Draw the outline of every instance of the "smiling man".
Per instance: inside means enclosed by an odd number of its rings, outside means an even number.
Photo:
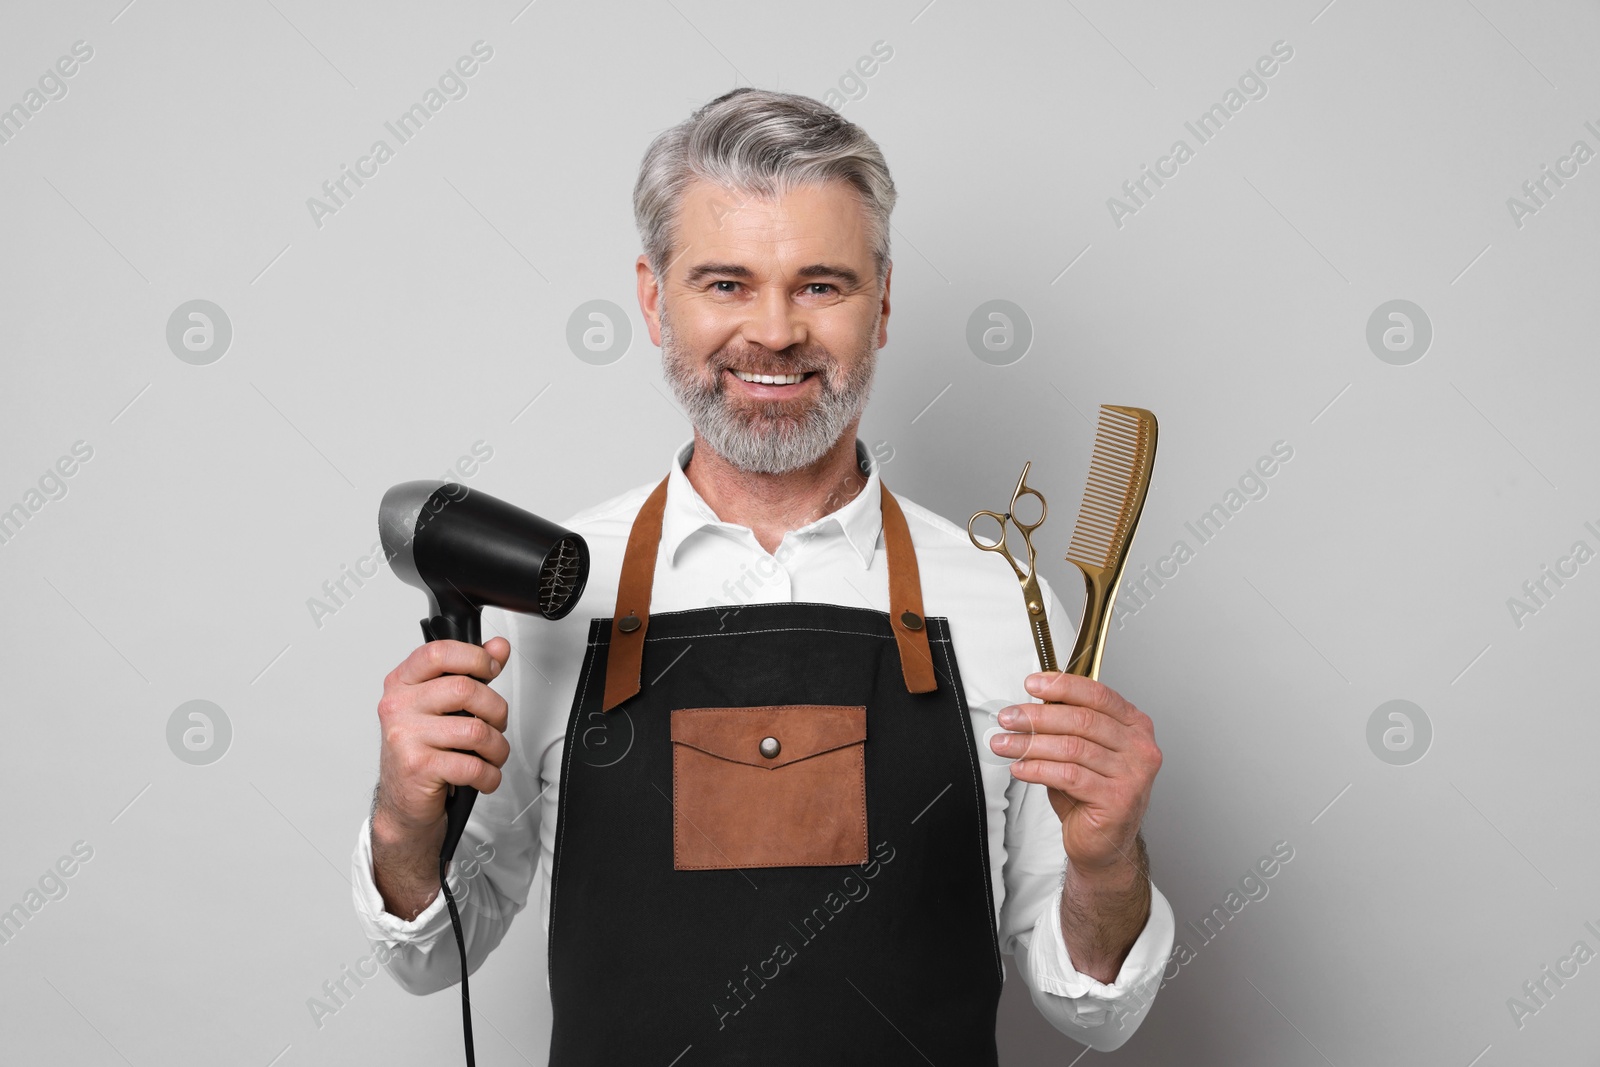
[[[1175,937],[1171,908],[1150,882],[1140,826],[1161,759],[1149,717],[1104,684],[1033,669],[1033,644],[1005,561],[973,549],[963,529],[891,492],[856,435],[890,319],[889,223],[895,191],[879,148],[859,128],[810,98],[745,89],[720,97],[656,139],[644,157],[633,200],[645,252],[636,263],[638,301],[695,435],[675,451],[666,474],[562,522],[589,542],[592,569],[581,610],[555,624],[488,610],[486,647],[443,641],[419,647],[384,680],[380,782],[354,854],[356,905],[372,941],[392,948],[385,966],[406,989],[425,994],[460,980],[436,876],[448,784],[481,789],[461,846],[479,858],[461,915],[471,968],[488,956],[534,888],[549,942],[550,1064],[996,1063],[996,1011],[1008,953],[1040,1013],[1059,1031],[1102,1051],[1119,1047],[1147,1013]],[[1068,625],[1059,600],[1046,588],[1054,626]],[[1069,797],[1058,818],[1047,789]]]

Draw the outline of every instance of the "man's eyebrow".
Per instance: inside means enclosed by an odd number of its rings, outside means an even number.
[[[736,264],[704,263],[694,267],[685,275],[684,284],[694,287],[708,278],[716,277],[749,280],[754,277],[753,272],[744,266]],[[839,280],[847,288],[856,288],[862,283],[859,274],[847,266],[819,263],[800,268],[795,273],[802,278],[830,278]]]
[[[849,288],[860,286],[860,276],[853,270],[844,266],[825,264],[814,264],[797,270],[798,275],[803,278],[836,278],[845,284]]]
[[[685,284],[695,285],[709,277],[716,276],[735,278],[748,280],[753,277],[753,273],[747,268],[736,264],[707,263],[698,265],[691,269],[685,277]]]

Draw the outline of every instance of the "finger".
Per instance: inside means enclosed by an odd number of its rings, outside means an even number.
[[[445,750],[436,752],[430,763],[432,772],[440,779],[453,785],[474,787],[481,793],[493,793],[498,787],[502,778],[501,771],[495,766],[473,755]]]
[[[1014,777],[1059,790],[1078,802],[1091,805],[1101,804],[1115,788],[1112,780],[1080,764],[1036,759],[1025,759],[1012,763],[1010,769]]]
[[[472,716],[443,715],[428,719],[417,727],[416,738],[433,749],[474,753],[496,767],[503,767],[509,758],[510,746],[503,733],[483,720]]]
[[[444,674],[462,674],[486,680],[496,677],[506,661],[505,654],[497,659],[487,648],[468,642],[449,640],[438,640],[428,642],[414,650],[393,672],[394,679],[402,684],[415,685]],[[506,654],[509,655],[509,642],[505,642]],[[498,638],[490,643],[504,642],[504,638]]]
[[[1127,762],[1121,755],[1078,735],[1003,733],[991,738],[991,747],[1000,755],[1022,760],[1036,760],[1078,764],[1106,778],[1111,778],[1127,772]]]
[[[1059,672],[1037,672],[1024,679],[1024,687],[1030,694],[1047,702],[1076,705],[1101,711],[1129,725],[1137,723],[1138,709],[1109,687],[1096,680]]]
[[[431,679],[408,690],[412,712],[441,716],[453,711],[464,710],[492,725],[498,730],[505,730],[507,723],[507,701],[484,683],[466,676],[453,674]]]
[[[509,660],[512,650],[509,641],[503,637],[495,637],[484,644],[483,648],[490,657],[492,662],[492,673],[486,676],[478,675],[483,680],[488,681],[497,676]]]
[[[1000,725],[1006,729],[1027,733],[1077,735],[1116,752],[1129,747],[1131,728],[1104,712],[1078,705],[1029,703],[1002,708],[998,718]]]

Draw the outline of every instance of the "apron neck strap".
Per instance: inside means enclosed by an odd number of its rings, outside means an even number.
[[[669,479],[663,478],[642,506],[631,527],[622,566],[608,652],[603,711],[608,711],[639,692],[643,647],[649,623],[649,611]],[[880,480],[883,537],[887,556],[891,627],[896,639],[906,687],[910,693],[927,693],[938,688],[924,618],[917,561],[907,524],[899,503]]]

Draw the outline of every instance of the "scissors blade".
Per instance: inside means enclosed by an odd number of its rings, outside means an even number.
[[[1028,610],[1030,626],[1041,670],[1054,673],[1059,670],[1047,617],[1046,606],[1036,577],[1030,573],[1022,586],[1024,599]]]

